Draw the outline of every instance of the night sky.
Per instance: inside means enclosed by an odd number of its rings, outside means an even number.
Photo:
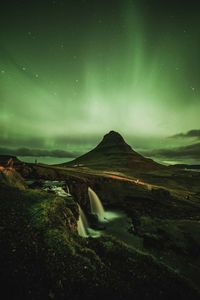
[[[200,6],[197,1],[155,1],[151,0],[123,1],[89,1],[85,0],[79,1],[39,1],[9,1],[1,5],[0,18],[0,147],[17,148],[23,147],[45,149],[60,149],[72,152],[83,152],[96,144],[104,134],[111,130],[119,131],[136,150],[151,152],[162,156],[163,149],[177,152],[177,158],[184,148],[189,146],[199,151],[200,103]],[[190,153],[186,155],[186,161],[199,160],[199,155],[195,156]],[[176,155],[169,156],[169,160],[176,160]],[[189,135],[190,130],[196,130],[194,136]],[[166,151],[163,157],[167,157]]]

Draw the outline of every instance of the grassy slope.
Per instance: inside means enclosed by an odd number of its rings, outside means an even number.
[[[185,280],[161,264],[157,262],[150,256],[141,253],[110,237],[106,237],[99,239],[81,239],[76,233],[77,206],[74,202],[51,196],[43,192],[28,190],[23,191],[5,184],[1,182],[0,187],[0,268],[1,283],[7,295],[4,299],[20,298],[33,299],[94,299],[99,299],[103,296],[113,296],[117,299],[131,299],[134,295],[136,299],[167,299],[171,298],[188,299],[198,299],[198,296]]]
[[[198,249],[200,244],[199,225],[200,208],[199,187],[199,173],[178,171],[179,170],[170,170],[157,171],[140,175],[136,175],[136,178],[142,178],[146,182],[158,185],[170,191],[173,197],[169,197],[164,193],[154,192],[143,190],[143,185],[126,184],[119,180],[114,182],[109,181],[100,184],[94,188],[104,203],[111,207],[116,207],[121,208],[126,211],[133,221],[134,228],[136,229],[136,234],[141,235],[144,240],[144,251],[154,255],[160,261],[175,269],[195,283],[197,287],[199,286],[200,270],[200,258]],[[54,179],[65,178],[70,175],[73,181],[73,176],[82,180],[105,176],[104,172],[81,168],[61,168],[36,166],[41,177],[45,177]],[[127,172],[129,178],[133,178],[134,171],[125,170],[124,177]],[[180,233],[180,224],[185,224],[182,228]],[[185,199],[187,195],[190,195],[189,199]],[[198,232],[194,238],[194,232]],[[145,219],[147,225],[142,221]],[[151,229],[153,224],[154,230]]]
[[[200,258],[199,253],[200,237],[199,232],[200,200],[199,196],[200,188],[199,183],[200,177],[200,173],[188,172],[177,170],[171,170],[170,168],[166,170],[140,174],[135,175],[135,171],[125,170],[123,176],[131,178],[139,178],[150,184],[154,184],[162,187],[170,191],[173,197],[169,197],[163,193],[147,191],[142,185],[126,184],[121,181],[110,181],[102,183],[93,187],[104,203],[111,207],[124,209],[132,219],[136,234],[141,235],[144,240],[144,251],[154,255],[159,261],[163,261],[169,266],[177,270],[182,274],[194,282],[198,288],[200,281]],[[89,180],[98,177],[99,179],[103,176],[107,176],[103,171],[81,168],[69,168],[47,167],[37,166],[37,170],[41,177],[45,176],[52,179],[65,178],[70,175],[69,181],[75,177],[83,180],[88,179]],[[182,224],[181,229],[181,235],[180,232],[180,224]],[[194,232],[198,233],[194,238]],[[147,225],[142,221],[145,219]],[[189,195],[189,200],[185,197]],[[153,224],[154,230],[151,229]]]

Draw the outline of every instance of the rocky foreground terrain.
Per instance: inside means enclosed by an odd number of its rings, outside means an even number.
[[[95,159],[96,153],[92,151],[92,158],[86,155],[86,159],[81,159],[68,165],[52,166],[36,164],[25,164],[13,157],[11,163],[7,163],[10,157],[0,157],[0,272],[2,288],[2,295],[5,291],[6,299],[24,298],[29,299],[98,299],[102,298],[127,299],[200,299],[199,285],[200,281],[200,223],[199,174],[174,168],[167,168],[134,154],[136,161],[140,160],[143,165],[147,163],[146,168],[134,168],[134,160],[129,147],[123,147],[123,141],[117,136],[112,134],[112,138],[107,138],[100,151],[98,146],[98,158],[95,166]],[[140,240],[140,244],[125,242],[113,235],[105,234],[97,238],[83,238],[78,235],[77,225],[79,218],[78,203],[89,217],[89,202],[87,190],[89,186],[96,191],[104,205],[105,209],[118,209],[126,213],[132,222],[126,232]],[[45,191],[41,188],[43,180],[62,180],[69,189],[72,196],[68,197],[62,197]],[[127,159],[125,154],[126,150],[132,158],[131,167],[123,164]],[[123,163],[119,161],[119,150],[116,157],[115,149],[120,142],[120,154],[123,158]],[[108,159],[107,154],[109,151],[112,163],[106,163],[103,168],[103,159]],[[118,159],[118,164],[112,164]]]

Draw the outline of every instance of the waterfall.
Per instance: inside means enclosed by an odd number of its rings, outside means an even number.
[[[87,219],[83,211],[80,206],[81,205],[78,205],[79,211],[79,218],[77,223],[78,227],[78,234],[83,237],[88,237],[88,229],[89,227]]]
[[[68,184],[66,187],[67,191],[67,194],[70,195],[70,192]]]
[[[97,215],[99,220],[102,221],[104,220],[105,216],[105,212],[102,204],[101,201],[95,192],[89,187],[88,190],[89,200],[90,198],[91,213],[92,213]]]

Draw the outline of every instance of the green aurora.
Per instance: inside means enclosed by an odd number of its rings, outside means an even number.
[[[1,146],[10,147],[26,147],[50,149],[64,149],[68,151],[83,151],[90,148],[107,132],[113,129],[123,134],[131,145],[137,149],[154,149],[185,145],[189,143],[187,139],[168,139],[169,136],[199,128],[200,99],[199,95],[200,77],[199,59],[200,45],[199,7],[177,1],[158,4],[159,1],[99,1],[44,1],[42,4],[36,1],[28,3],[21,1],[10,8],[7,4],[1,11],[0,26],[0,129]]]

